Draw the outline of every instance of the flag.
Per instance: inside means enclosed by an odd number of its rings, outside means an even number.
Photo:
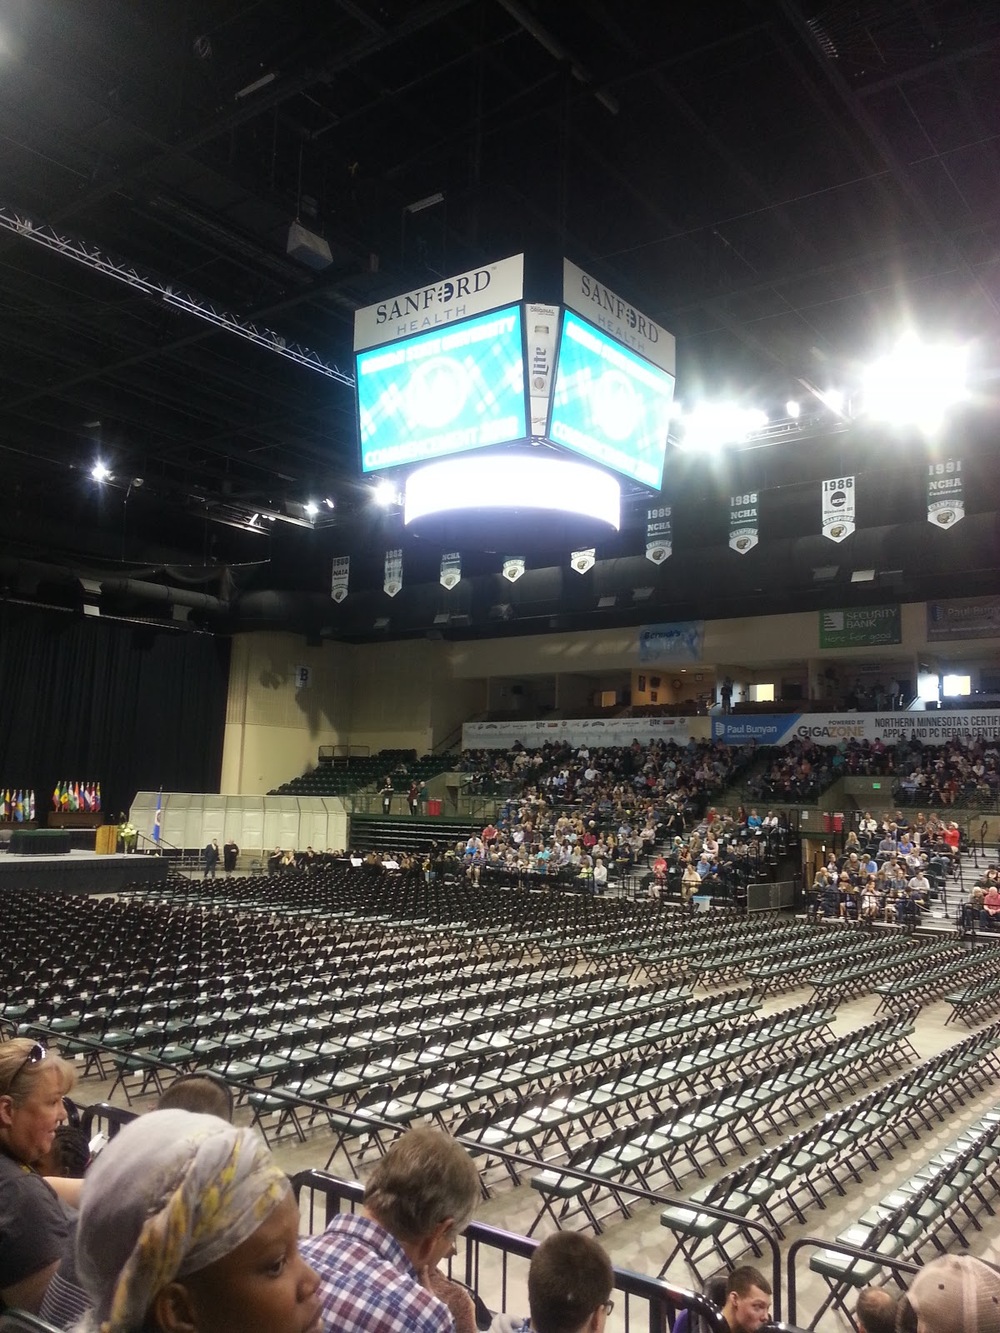
[[[101,791],[100,782],[95,783],[95,799],[96,801],[95,808],[98,813],[101,809]]]
[[[158,792],[157,803],[153,821],[152,836],[154,843],[158,846],[160,841],[162,818],[162,788]]]
[[[949,459],[943,462],[932,462],[928,464],[927,507],[927,520],[940,528],[949,528],[964,518],[964,495],[961,460]]]
[[[52,804],[53,809],[57,811],[60,809],[61,785],[58,781],[53,791]]]
[[[63,811],[70,809],[70,796],[69,791],[70,785],[67,780],[62,786],[60,797],[60,806]]]
[[[34,790],[29,790],[28,797],[28,818],[30,821],[34,821],[36,817],[36,809],[35,794]]]
[[[821,520],[822,536],[839,543],[855,531],[855,476],[850,476],[822,481],[821,504]]]
[[[667,505],[647,510],[646,539],[646,558],[658,566],[672,555],[672,507]]]

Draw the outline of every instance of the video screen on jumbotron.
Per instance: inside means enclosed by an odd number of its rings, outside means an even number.
[[[661,486],[675,378],[570,310],[563,310],[548,433],[548,439],[655,490]]]
[[[521,306],[514,305],[362,352],[355,357],[362,468],[364,473],[411,464],[525,438],[527,421]]]

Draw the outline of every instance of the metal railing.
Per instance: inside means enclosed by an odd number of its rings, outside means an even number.
[[[540,1241],[473,1220],[463,1230],[463,1255],[449,1262],[448,1273],[476,1293],[490,1309],[518,1316],[528,1316],[527,1279],[529,1261]],[[615,1327],[623,1327],[626,1333],[635,1329],[650,1333],[666,1333],[680,1308],[701,1319],[703,1328],[718,1333],[728,1333],[720,1312],[702,1295],[652,1277],[613,1265],[613,1290],[622,1294],[619,1316],[616,1310]],[[323,1229],[337,1214],[355,1212],[365,1193],[361,1183],[342,1180],[323,1171],[305,1170],[291,1177],[293,1190],[305,1212],[307,1230],[311,1233]],[[317,1212],[323,1212],[318,1226]]]
[[[789,1247],[786,1259],[787,1316],[790,1323],[796,1324],[799,1304],[797,1263],[801,1254],[806,1249],[822,1250],[856,1260],[867,1270],[873,1263],[897,1280],[899,1287],[905,1287],[906,1283],[898,1280],[901,1275],[911,1275],[919,1270],[919,1265],[904,1259],[890,1256],[837,1241],[806,1236],[794,1241]],[[805,1328],[813,1330],[826,1308],[821,1308]],[[857,1282],[849,1283],[843,1282],[841,1286],[853,1286],[857,1290],[868,1283]]]

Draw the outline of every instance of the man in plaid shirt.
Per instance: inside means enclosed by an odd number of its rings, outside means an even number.
[[[339,1333],[453,1333],[453,1320],[446,1306],[429,1290],[429,1272],[451,1252],[456,1237],[468,1223],[480,1193],[478,1173],[470,1157],[450,1136],[433,1129],[414,1129],[397,1140],[375,1167],[366,1185],[363,1208],[358,1214],[337,1216],[322,1234],[303,1240],[300,1251],[320,1275],[324,1326]]]

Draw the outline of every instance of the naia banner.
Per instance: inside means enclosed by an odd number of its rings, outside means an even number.
[[[855,477],[850,477],[822,481],[822,535],[835,542],[840,542],[855,531]]]
[[[348,594],[350,560],[349,556],[332,558],[331,598],[338,604],[345,600]]]
[[[961,460],[950,459],[945,462],[928,463],[927,519],[936,527],[949,528],[961,521],[964,516],[964,495]]]
[[[461,557],[459,552],[453,552],[442,555],[439,579],[440,585],[450,592],[461,580]]]
[[[729,546],[740,555],[744,555],[757,546],[759,537],[758,522],[758,491],[730,497],[730,513]]]
[[[386,550],[384,568],[384,591],[388,596],[393,597],[402,589],[402,549]]]
[[[659,565],[672,555],[672,511],[670,505],[647,510],[646,558],[655,564]]]

